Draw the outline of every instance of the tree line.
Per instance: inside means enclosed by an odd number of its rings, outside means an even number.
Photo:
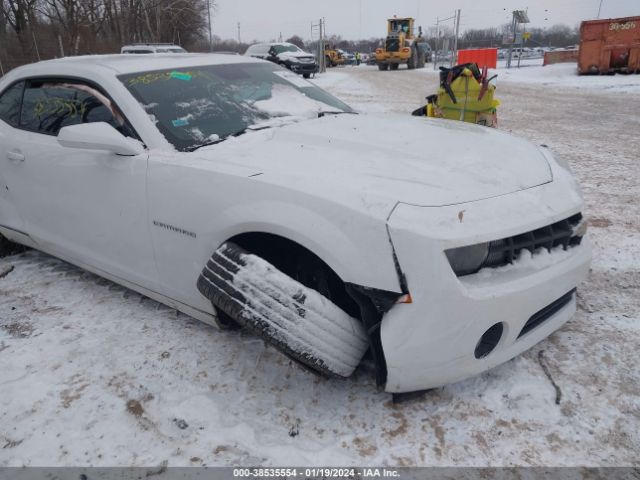
[[[17,65],[62,56],[119,52],[121,45],[134,42],[169,42],[192,46],[203,39],[207,24],[207,0],[0,0],[0,60],[5,71]]]

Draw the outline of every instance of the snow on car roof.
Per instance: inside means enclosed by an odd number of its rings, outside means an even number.
[[[261,62],[263,60],[255,59],[250,57],[220,54],[198,53],[165,53],[146,56],[121,54],[103,55],[92,55],[69,57],[39,62],[21,67],[19,69],[36,69],[40,66],[65,65],[78,65],[86,68],[93,66],[107,68],[113,71],[118,75],[143,71],[149,71],[173,68],[180,68],[207,65]]]

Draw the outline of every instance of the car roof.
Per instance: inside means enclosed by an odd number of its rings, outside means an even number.
[[[121,54],[107,55],[93,55],[69,57],[38,62],[16,68],[11,72],[19,75],[27,74],[34,75],[41,74],[40,70],[46,70],[46,74],[51,74],[52,67],[61,67],[61,73],[72,74],[74,67],[81,67],[82,69],[109,70],[115,75],[147,71],[222,64],[254,63],[262,60],[236,55],[184,53],[165,53],[145,56]]]
[[[122,48],[139,48],[154,47],[158,47],[162,48],[163,47],[167,48],[172,47],[178,47],[183,48],[178,45],[170,43],[137,43],[135,44],[131,44],[123,45]]]
[[[285,42],[260,42],[262,43],[257,43],[250,46],[261,45],[265,45],[274,46],[279,45],[284,46],[288,46],[292,45],[297,47],[296,45],[291,43]]]

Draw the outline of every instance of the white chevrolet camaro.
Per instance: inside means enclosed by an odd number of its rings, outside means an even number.
[[[482,372],[525,351],[568,321],[576,309],[576,287],[589,268],[590,255],[579,189],[568,167],[547,150],[500,131],[457,122],[409,116],[357,114],[339,100],[297,75],[269,62],[238,56],[184,54],[149,56],[90,56],[48,61],[17,68],[0,79],[0,232],[5,249],[9,241],[47,252],[221,328],[247,328],[293,358],[324,374],[347,377],[367,353],[375,365],[377,382],[391,392],[406,392],[439,386]]]

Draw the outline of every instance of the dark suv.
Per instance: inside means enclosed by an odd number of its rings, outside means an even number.
[[[245,53],[245,55],[268,60],[284,66],[294,72],[303,75],[306,79],[318,71],[318,65],[313,54],[304,51],[295,45],[290,43],[261,43],[250,46]]]

